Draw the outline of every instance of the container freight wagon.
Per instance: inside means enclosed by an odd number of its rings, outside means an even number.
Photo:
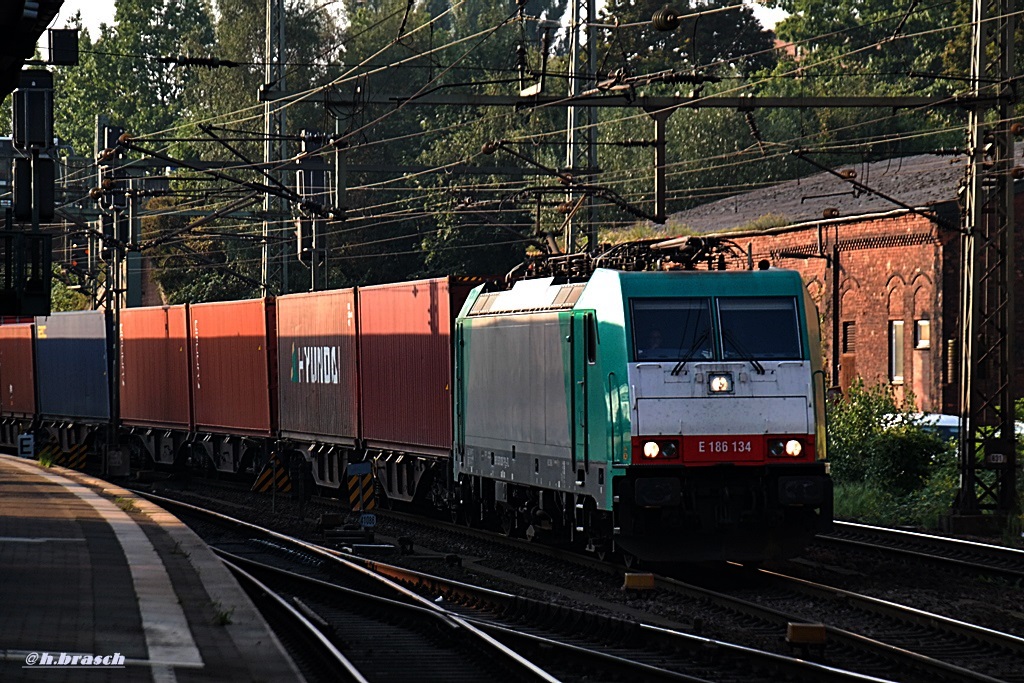
[[[191,394],[188,309],[187,305],[122,309],[120,313],[120,387],[119,412],[134,457],[146,456],[138,464],[156,463],[173,465],[191,427]]]
[[[103,311],[62,312],[35,318],[35,340],[34,349],[38,414],[44,439],[37,439],[37,446],[42,448],[45,441],[59,446],[61,452],[75,455],[70,464],[78,466],[78,457],[96,436],[105,434],[112,416],[110,383],[112,347],[112,328],[108,314]]]
[[[36,410],[36,397],[34,377],[34,345],[32,324],[2,324],[0,328],[0,445],[11,447],[17,446],[19,435],[29,429]]]
[[[194,430],[200,436],[190,445],[188,463],[200,469],[214,469],[224,472],[249,472],[261,468],[266,454],[268,439],[275,435],[277,426],[277,365],[274,300],[267,299],[196,304],[189,307],[190,358]]]
[[[276,311],[278,362],[279,431],[282,451],[294,455],[304,454],[311,461],[314,480],[318,485],[338,489],[343,477],[342,467],[358,443],[358,389],[356,292],[353,288],[323,292],[287,295],[275,298]]]
[[[360,371],[359,394],[361,417],[361,433],[368,455],[377,459],[378,474],[390,498],[411,502],[434,479],[422,480],[428,472],[447,477],[452,443],[452,337],[454,320],[472,286],[451,278],[440,278],[362,288],[358,290],[358,338]]]

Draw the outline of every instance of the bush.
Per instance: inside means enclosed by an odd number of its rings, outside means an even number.
[[[912,397],[900,405],[888,386],[865,387],[859,379],[842,398],[830,403],[827,422],[831,470],[836,486],[836,515],[855,517],[879,523],[915,523],[923,513],[937,520],[939,505],[946,513],[953,499],[949,495],[949,466],[956,475],[956,456],[950,445],[916,425],[911,413],[914,409]],[[955,494],[956,479],[954,475],[953,490]]]

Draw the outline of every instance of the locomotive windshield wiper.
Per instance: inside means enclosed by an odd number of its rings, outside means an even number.
[[[672,376],[676,376],[681,372],[687,361],[692,359],[693,354],[696,350],[708,337],[708,330],[705,330],[702,334],[695,338],[689,349],[683,357],[679,360],[670,373]]]
[[[765,374],[765,370],[762,364],[757,360],[737,342],[730,332],[723,330],[722,335],[723,340],[729,343],[736,352],[738,360],[747,361],[752,365],[757,374],[761,375]],[[723,355],[725,350],[723,346]]]

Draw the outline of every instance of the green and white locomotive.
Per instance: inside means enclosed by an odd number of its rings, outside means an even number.
[[[798,273],[784,270],[626,272],[599,268],[583,280],[550,277],[519,281],[510,289],[495,292],[482,285],[470,294],[456,322],[455,347],[453,472],[462,516],[496,520],[504,532],[578,544],[602,555],[618,551],[629,561],[682,562],[721,560],[752,561],[797,555],[812,536],[832,524],[832,489],[824,458],[824,391],[817,314]]]

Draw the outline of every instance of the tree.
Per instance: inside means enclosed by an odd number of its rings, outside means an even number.
[[[651,24],[652,16],[667,5],[661,0],[609,0],[601,14],[602,23],[619,23],[627,26],[604,30],[602,74],[623,67],[632,75],[648,74],[666,70],[679,70],[712,74],[749,74],[774,63],[771,34],[763,28],[748,6],[739,6],[727,0],[689,1],[672,3],[672,8],[682,17],[676,30],[660,31]],[[735,10],[701,15],[697,13],[721,9],[735,5]]]
[[[194,79],[194,73],[165,60],[181,55],[208,55],[213,39],[208,0],[117,0],[114,26],[102,25],[95,41],[85,29],[80,34],[80,65],[55,68],[55,128],[59,136],[73,144],[77,154],[92,155],[97,114],[106,116],[112,125],[122,126],[133,136],[150,135],[173,128],[183,113],[183,97]],[[77,16],[70,25],[82,26]]]
[[[186,230],[189,219],[177,212],[179,202],[173,197],[159,197],[150,201],[146,208],[150,215],[142,219],[142,245],[154,245],[143,249],[153,265],[153,279],[159,286],[164,299],[170,304],[250,298],[259,295],[259,246],[250,241],[194,232]]]

